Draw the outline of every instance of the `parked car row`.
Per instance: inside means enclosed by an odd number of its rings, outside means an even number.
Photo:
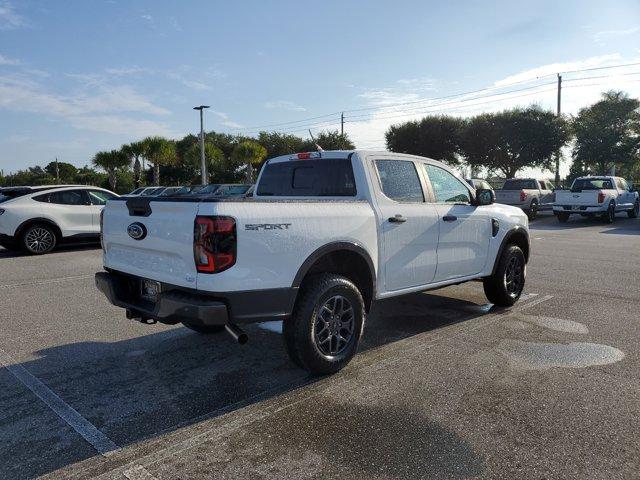
[[[117,194],[98,187],[74,185],[48,185],[46,186],[28,186],[0,188],[0,246],[10,250],[21,250],[28,254],[37,255],[48,253],[58,245],[64,243],[97,242],[100,236],[100,213],[107,200],[118,198]],[[218,197],[242,197],[252,192],[252,185],[240,184],[212,184],[203,186],[140,187],[124,197],[169,197],[194,194]]]
[[[553,183],[547,180],[540,180],[532,178],[516,178],[506,180],[502,188],[496,191],[496,202],[521,208],[526,213],[530,220],[535,219],[539,211],[552,211],[561,223],[566,223],[572,214],[578,214],[585,217],[594,217],[598,216],[608,223],[612,223],[617,213],[626,212],[630,218],[637,218],[640,213],[640,203],[638,191],[623,178],[612,176],[586,176],[575,179],[569,189],[556,188]],[[468,183],[475,188],[491,188],[486,180],[476,179],[467,179]]]
[[[125,197],[152,196],[159,197],[176,196],[197,194],[199,195],[210,194],[214,196],[243,196],[248,193],[252,186],[251,184],[210,184],[206,185],[184,186],[176,186],[166,187],[162,186],[146,187],[140,187],[136,189],[128,194],[124,195]]]

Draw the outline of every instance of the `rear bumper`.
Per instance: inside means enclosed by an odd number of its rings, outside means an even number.
[[[297,288],[289,288],[233,292],[203,292],[163,283],[156,302],[151,302],[141,299],[139,292],[141,278],[114,271],[95,273],[96,286],[113,305],[126,309],[131,316],[155,320],[162,323],[173,324],[181,322],[198,325],[224,325],[230,323],[249,323],[270,320],[283,319],[291,314],[297,293]]]
[[[587,205],[583,206],[574,206],[576,207],[569,205],[554,205],[553,208],[554,213],[573,213],[577,214],[592,213],[602,213],[606,212],[608,207],[604,205],[591,206]]]

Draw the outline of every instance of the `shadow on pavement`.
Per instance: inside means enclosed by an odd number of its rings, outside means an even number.
[[[289,361],[284,349],[281,335],[256,325],[246,327],[251,341],[245,346],[234,344],[227,334],[201,335],[184,328],[175,328],[155,333],[149,326],[149,335],[110,343],[83,342],[64,345],[35,352],[37,359],[22,363],[24,367],[111,439],[121,447],[216,416],[221,409],[233,410],[306,385],[313,380]],[[39,400],[6,371],[2,368],[0,406],[0,478],[30,478],[50,472],[98,454]],[[369,318],[360,351],[364,351],[447,325],[488,313],[490,305],[478,305],[469,301],[429,294],[418,294],[379,302]],[[464,452],[465,446],[427,419],[416,420],[416,440],[424,434],[443,438]],[[445,475],[457,460],[446,453],[440,444],[426,443],[422,461],[444,462],[441,466]],[[472,459],[468,468],[474,472],[478,463]],[[337,410],[335,415],[352,415],[346,411]],[[378,412],[376,418],[383,418],[388,412]],[[113,322],[128,321],[123,318],[113,318]],[[359,462],[354,467],[365,468]]]
[[[598,217],[592,218],[583,217],[578,215],[572,215],[567,223],[561,224],[556,218],[546,219],[543,221],[538,220],[531,222],[529,226],[532,231],[541,230],[567,230],[590,227],[600,227],[603,231],[597,233],[635,234],[640,231],[640,220],[636,219],[631,219],[625,214],[617,214],[616,218],[613,224],[607,224]]]
[[[93,242],[89,243],[83,243],[63,244],[59,245],[50,253],[44,255],[54,255],[58,253],[70,252],[74,251],[93,250],[100,249],[101,245],[98,243]],[[10,250],[0,247],[0,260],[7,258],[24,257],[33,257],[28,255],[19,250]]]

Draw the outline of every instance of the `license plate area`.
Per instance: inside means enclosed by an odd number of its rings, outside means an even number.
[[[570,208],[573,210],[580,210],[580,206],[576,205],[574,205]]]
[[[161,286],[160,282],[146,279],[142,279],[140,283],[140,296],[142,300],[145,300],[153,303],[157,302],[158,296],[161,291]]]

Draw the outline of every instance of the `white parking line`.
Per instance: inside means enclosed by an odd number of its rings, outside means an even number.
[[[102,456],[107,456],[112,452],[120,448],[102,432],[63,400],[41,381],[30,373],[21,365],[16,362],[0,348],[0,364],[6,368],[12,375],[30,390],[39,398],[54,412],[96,449]]]

